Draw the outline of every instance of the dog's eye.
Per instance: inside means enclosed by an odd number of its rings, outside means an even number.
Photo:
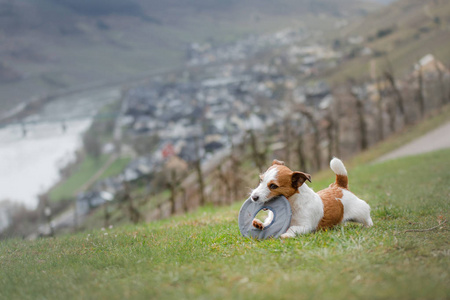
[[[278,186],[274,184],[270,184],[269,188],[272,189],[277,189],[278,187]]]

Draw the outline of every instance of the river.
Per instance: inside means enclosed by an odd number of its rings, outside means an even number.
[[[89,128],[94,116],[99,109],[120,97],[120,89],[106,88],[93,91],[88,91],[58,98],[47,104],[37,113],[26,118],[25,125],[26,134],[24,137],[22,124],[12,124],[0,129],[0,200],[8,200],[20,202],[30,209],[36,208],[38,202],[37,195],[46,191],[59,180],[59,169],[75,158],[74,152],[81,146],[83,132]]]

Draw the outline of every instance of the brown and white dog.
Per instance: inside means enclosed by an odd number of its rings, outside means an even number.
[[[326,229],[347,221],[352,221],[360,223],[367,227],[374,225],[370,216],[370,206],[365,202],[348,190],[348,178],[346,168],[340,159],[333,158],[330,163],[330,167],[336,175],[336,181],[327,188],[316,193],[306,185],[306,181],[311,182],[311,175],[301,172],[295,172],[286,167],[282,161],[274,160],[272,165],[264,174],[260,175],[261,181],[258,187],[251,192],[251,200],[263,203],[277,196],[282,195],[286,197],[291,205],[292,213],[291,223],[289,229],[280,237],[285,238],[294,237],[298,234],[303,234],[313,232],[319,229]],[[253,219],[253,226],[257,228],[262,229],[270,224],[274,215],[270,211],[268,216],[264,223],[257,219]]]

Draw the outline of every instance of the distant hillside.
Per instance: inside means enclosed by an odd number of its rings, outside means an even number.
[[[377,3],[385,5],[389,4],[395,1],[398,1],[396,0],[367,0],[365,1]]]
[[[20,101],[61,90],[110,82],[155,73],[183,65],[186,45],[194,41],[208,41],[214,44],[227,42],[250,33],[273,31],[288,26],[303,26],[307,28],[324,29],[331,28],[337,19],[349,19],[366,14],[377,6],[369,3],[356,0],[283,0],[279,1],[259,0],[192,0],[188,2],[180,0],[151,1],[141,0],[30,0],[18,1],[0,0],[0,92],[4,98],[0,99],[0,109],[8,109]],[[319,20],[318,15],[328,16]]]
[[[360,53],[365,48],[369,48],[372,54],[359,55],[340,66],[327,77],[332,81],[337,82],[344,80],[349,76],[354,77],[368,76],[370,65],[375,66],[378,73],[385,67],[387,59],[391,62],[397,74],[401,76],[411,71],[414,63],[430,52],[446,65],[450,65],[450,1],[446,0],[397,0],[391,4],[371,14],[363,20],[345,28],[341,33],[340,44],[353,49],[356,54]],[[351,45],[347,42],[350,37],[359,37],[361,42]]]

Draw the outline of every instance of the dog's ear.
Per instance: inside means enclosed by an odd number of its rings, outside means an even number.
[[[311,175],[306,173],[300,172],[293,172],[291,179],[292,181],[292,186],[295,188],[297,188],[300,187],[307,179],[310,183],[311,181]]]
[[[282,161],[281,161],[274,159],[272,163],[272,167],[274,165],[284,165],[286,164]]]

